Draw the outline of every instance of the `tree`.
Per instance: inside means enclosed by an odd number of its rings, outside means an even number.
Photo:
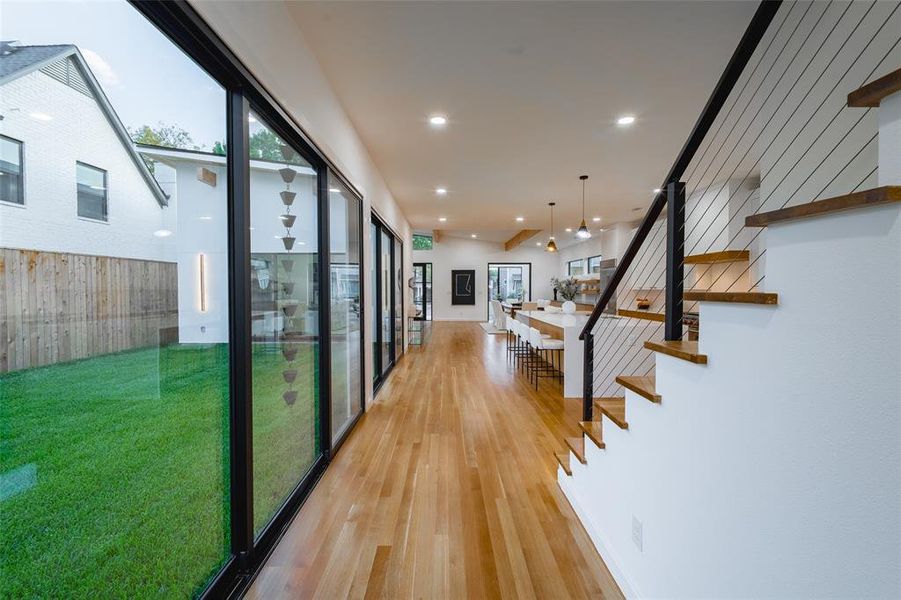
[[[249,153],[251,158],[281,162],[286,162],[280,150],[283,143],[278,136],[266,129],[261,129],[250,136],[249,141]],[[217,141],[213,144],[212,153],[225,156],[227,147],[224,142]]]
[[[129,128],[128,131],[130,136],[135,143],[172,148],[184,149],[201,150],[200,146],[196,145],[188,131],[176,125],[169,125],[159,122],[155,128],[148,125],[144,125],[134,129]]]

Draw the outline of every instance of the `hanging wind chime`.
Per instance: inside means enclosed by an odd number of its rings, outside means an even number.
[[[285,185],[285,189],[279,193],[285,212],[279,216],[285,229],[285,235],[281,238],[286,252],[292,252],[296,239],[291,233],[291,228],[295,225],[296,215],[291,213],[296,194],[291,188],[293,182],[298,172],[290,166],[296,155],[294,149],[286,145],[280,145],[280,151],[287,166],[278,171]],[[288,388],[283,394],[283,399],[287,406],[292,406],[296,401],[298,393],[293,387],[298,371],[292,363],[297,359],[298,347],[289,340],[282,344],[282,354],[287,364],[287,368],[283,372],[283,378]],[[293,303],[282,305],[286,325],[285,329],[293,327],[297,306]],[[293,293],[294,283],[289,281],[285,283],[278,282],[286,298],[290,298]],[[290,278],[288,274],[293,271],[293,259],[281,259],[281,264],[286,274],[286,279]]]

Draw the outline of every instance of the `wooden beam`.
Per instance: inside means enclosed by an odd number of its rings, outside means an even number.
[[[883,99],[888,96],[901,90],[901,68],[900,68],[848,94],[847,103],[848,107],[878,107]]]
[[[535,229],[523,229],[504,243],[505,251],[510,251],[542,231]]]
[[[439,230],[433,230],[432,233],[433,243],[437,243],[440,242],[442,232]]]

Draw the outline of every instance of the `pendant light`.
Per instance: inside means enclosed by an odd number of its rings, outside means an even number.
[[[547,252],[556,252],[557,248],[554,237],[553,209],[555,202],[549,202],[548,204],[551,209],[551,234],[548,242],[546,248]]]
[[[576,234],[577,237],[581,239],[587,239],[591,237],[591,233],[587,227],[585,219],[585,188],[588,177],[587,175],[583,175],[579,178],[582,182],[582,219],[581,224]]]

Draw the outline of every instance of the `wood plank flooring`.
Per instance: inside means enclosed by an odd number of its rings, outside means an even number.
[[[563,451],[563,438],[579,434],[579,401],[561,399],[559,384],[547,379],[536,392],[506,359],[504,335],[486,335],[476,323],[435,323],[425,346],[408,351],[308,499],[249,591],[249,598],[589,598],[623,598],[557,484],[555,451]]]

